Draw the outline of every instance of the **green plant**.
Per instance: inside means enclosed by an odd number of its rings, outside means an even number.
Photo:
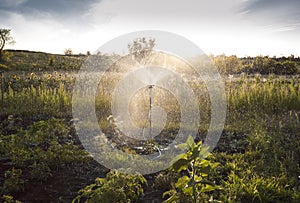
[[[8,68],[9,67],[3,64],[0,64],[0,71],[3,70],[7,70]]]
[[[288,184],[286,180],[285,176],[275,177],[265,177],[259,176],[252,171],[248,170],[240,173],[233,172],[228,176],[228,180],[223,182],[224,188],[225,188],[224,192],[220,195],[220,199],[226,202],[259,202],[263,203],[286,202],[299,202],[299,192],[293,191]]]
[[[25,182],[22,178],[22,170],[20,169],[11,168],[13,169],[5,171],[5,179],[3,185],[3,187],[4,193],[8,194],[13,192],[17,192],[24,189],[24,186]]]
[[[16,134],[8,135],[0,135],[0,158],[11,161],[12,166],[15,167],[21,168],[30,174],[30,178],[26,181],[36,181],[45,182],[51,174],[52,170],[58,170],[64,167],[65,168],[77,164],[87,163],[92,159],[87,156],[87,152],[72,144],[69,134],[70,129],[66,125],[63,120],[53,119],[48,119],[50,120],[36,122],[32,124],[26,129],[17,131]],[[13,169],[5,171],[6,178],[3,185],[4,192],[18,191],[23,189],[25,180],[21,179],[22,175],[22,169]]]
[[[168,191],[163,194],[163,198],[164,196],[171,196],[163,203],[176,202],[180,199],[180,193],[182,193],[186,196],[192,197],[192,201],[195,202],[204,201],[200,199],[202,194],[207,193],[212,191],[222,189],[214,183],[208,179],[209,173],[218,166],[218,163],[212,163],[208,160],[203,158],[205,158],[211,154],[208,151],[208,147],[202,147],[202,142],[195,143],[193,137],[189,136],[186,143],[180,145],[179,147],[183,149],[189,148],[187,152],[176,157],[173,162],[171,169],[177,172],[185,174],[176,181],[175,185],[175,189]]]
[[[28,130],[25,131],[25,136],[24,136],[26,144],[35,146],[36,145],[45,150],[47,150],[51,144],[53,142],[57,142],[61,144],[63,144],[71,140],[71,135],[69,134],[70,128],[66,125],[65,124],[63,120],[53,118],[46,121],[39,121],[34,123],[30,126]]]
[[[23,203],[21,201],[15,200],[14,201],[14,197],[9,195],[3,195],[0,199],[1,201],[2,199],[3,203]]]
[[[31,178],[32,178],[39,181],[46,181],[51,174],[51,170],[47,164],[43,162],[39,163],[35,162],[33,164],[29,166],[30,170],[30,172]]]
[[[117,171],[110,171],[106,176],[106,178],[97,178],[94,184],[89,185],[82,189],[77,193],[79,193],[77,197],[73,199],[72,203],[78,203],[82,202],[89,203],[99,203],[97,202],[108,203],[114,202],[125,203],[137,201],[139,197],[143,195],[143,185],[147,184],[146,179],[142,175],[136,174],[127,174],[121,173]]]
[[[155,177],[152,187],[155,190],[166,191],[171,189],[173,183],[180,177],[180,174],[174,171],[168,170],[161,172]]]

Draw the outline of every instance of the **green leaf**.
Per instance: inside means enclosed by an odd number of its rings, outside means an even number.
[[[210,154],[209,150],[209,146],[202,146],[201,148],[200,155],[200,159],[208,157]]]
[[[182,144],[178,144],[177,147],[182,150],[188,150],[189,149],[189,145],[186,143],[180,143]]]
[[[189,161],[185,159],[181,159],[177,161],[172,165],[172,167],[175,171],[180,172],[184,170],[188,170],[187,169],[189,162]]]
[[[196,183],[200,183],[200,180],[201,182],[203,178],[200,176],[196,175],[195,174],[194,179]]]
[[[193,193],[193,187],[186,187],[188,188],[183,188],[182,191],[186,194],[192,195]]]
[[[217,163],[211,163],[211,169],[215,169],[220,163],[216,162]]]
[[[189,181],[190,183],[190,178],[188,176],[184,176],[180,178],[179,178],[175,185],[176,188],[182,189],[188,186]]]
[[[183,170],[186,170],[188,166],[189,162],[189,160],[187,160],[187,154],[181,154],[177,156],[172,160],[172,164],[171,169],[175,170],[175,171],[179,172]]]
[[[212,191],[217,190],[218,190],[222,189],[218,186],[214,185],[206,184],[204,188],[203,186],[200,191],[200,192],[204,192],[203,193]]]
[[[199,163],[200,171],[202,174],[202,176],[207,176],[210,172],[212,168],[211,166],[212,164],[207,160],[203,159],[202,161],[201,159],[200,165]]]
[[[187,139],[186,144],[190,147],[191,147],[195,144],[194,139],[190,134]]]
[[[197,146],[196,144],[196,146],[192,148],[192,159],[196,159],[199,158],[200,152],[201,151],[200,146]]]

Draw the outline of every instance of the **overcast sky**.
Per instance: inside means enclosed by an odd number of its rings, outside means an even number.
[[[10,28],[17,44],[6,48],[23,49],[56,53],[63,53],[64,49],[70,48],[76,53],[89,51],[93,52],[104,43],[122,34],[134,31],[149,29],[162,30],[177,33],[191,40],[207,53],[246,56],[251,56],[260,54],[273,56],[288,55],[293,54],[300,57],[300,0],[295,0],[0,0],[0,28]]]

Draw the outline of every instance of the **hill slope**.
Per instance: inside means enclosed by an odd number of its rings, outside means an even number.
[[[4,69],[6,65],[6,71],[46,71],[61,70],[70,71],[79,70],[82,64],[87,56],[85,55],[63,55],[53,54],[41,52],[36,52],[24,50],[4,50],[4,59],[0,63]]]

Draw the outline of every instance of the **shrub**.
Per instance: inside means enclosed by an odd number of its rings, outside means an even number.
[[[246,173],[242,173],[239,175],[234,172],[230,173],[228,181],[223,182],[225,188],[225,192],[221,194],[220,199],[226,202],[259,202],[264,203],[287,202],[299,202],[299,196],[298,198],[299,192],[292,191],[286,181],[285,177],[283,176],[277,178],[273,177],[265,177],[259,176],[255,174],[251,174],[250,169]]]
[[[24,189],[24,185],[25,181],[21,178],[22,176],[22,171],[23,170],[19,169],[12,168],[11,170],[7,170],[5,173],[5,179],[3,185],[3,190],[5,194],[9,194],[13,192],[17,192]]]
[[[41,163],[34,162],[34,164],[30,165],[29,168],[30,168],[30,172],[31,178],[40,181],[44,181],[48,179],[48,178],[51,174],[51,170],[47,164],[43,162]]]
[[[3,203],[23,203],[21,201],[15,200],[14,200],[13,196],[7,195],[3,195],[0,199],[1,201],[2,199]]]
[[[97,202],[108,203],[114,202],[125,203],[137,201],[139,197],[143,195],[143,185],[147,184],[146,179],[142,175],[136,174],[135,175],[131,174],[127,174],[121,173],[117,171],[110,171],[106,176],[106,178],[97,178],[94,184],[89,185],[82,189],[78,193],[80,194],[71,202],[76,203],[84,202],[87,203],[99,203]]]

